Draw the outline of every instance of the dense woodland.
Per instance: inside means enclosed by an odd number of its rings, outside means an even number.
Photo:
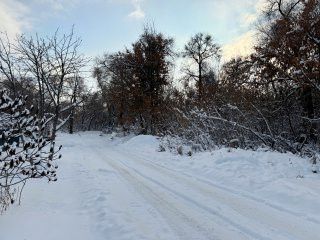
[[[55,165],[51,162],[59,157],[54,142],[57,131],[62,130],[72,133],[76,131],[102,130],[109,132],[161,135],[167,145],[174,148],[174,142],[178,141],[191,146],[194,151],[208,150],[216,146],[226,145],[231,147],[252,148],[265,147],[279,151],[288,151],[310,157],[315,164],[319,160],[320,104],[320,2],[316,0],[269,0],[265,10],[257,25],[258,33],[253,53],[249,56],[234,58],[227,62],[221,62],[221,47],[210,33],[198,33],[191,37],[182,50],[176,50],[174,43],[174,38],[163,35],[153,27],[145,27],[139,39],[130,46],[117,52],[105,54],[96,58],[92,74],[97,83],[97,89],[88,89],[83,73],[90,60],[80,53],[81,40],[72,32],[65,34],[58,31],[49,37],[22,35],[12,42],[4,33],[0,39],[0,82],[2,91],[0,103],[1,119],[0,192],[0,204],[5,206],[12,201],[19,190],[15,187],[31,178],[46,177],[50,180],[55,180]],[[178,57],[186,63],[181,67],[182,77],[177,78],[174,73]]]

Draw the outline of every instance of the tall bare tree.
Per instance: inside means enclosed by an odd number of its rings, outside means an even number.
[[[36,35],[36,37],[28,37],[24,35],[18,38],[17,50],[20,58],[23,62],[29,75],[36,79],[38,91],[38,106],[39,116],[47,115],[48,121],[52,121],[52,138],[54,138],[57,130],[69,120],[70,114],[64,119],[60,118],[62,113],[71,109],[77,103],[72,103],[68,106],[62,108],[63,98],[64,97],[68,80],[79,74],[87,62],[87,60],[83,55],[79,53],[79,48],[81,44],[81,39],[75,36],[73,27],[70,33],[61,35],[57,30],[52,37],[47,38],[43,38]]]
[[[18,60],[16,54],[15,48],[13,44],[9,39],[7,34],[5,33],[1,33],[0,36],[0,82],[2,86],[2,87],[6,88],[9,94],[13,96],[17,97],[19,93],[19,90],[21,90],[21,82],[19,78],[19,68],[20,68]]]
[[[193,64],[185,69],[186,77],[187,81],[191,79],[195,81],[197,86],[198,94],[198,98],[201,102],[203,96],[204,80],[205,75],[211,70],[212,66],[212,60],[220,60],[220,49],[219,45],[215,43],[212,36],[207,34],[202,33],[198,33],[192,37],[189,42],[185,45],[184,50],[182,53],[183,57],[191,60]],[[196,66],[196,70],[194,70],[194,63]]]
[[[37,106],[38,116],[42,118],[45,114],[45,109],[49,106],[46,106],[46,97],[48,93],[48,89],[46,89],[45,83],[51,76],[51,68],[47,60],[51,46],[50,45],[50,41],[37,35],[35,37],[31,36],[22,35],[17,38],[17,44],[15,48],[18,54],[18,57],[22,64],[26,75],[30,76],[31,78],[35,79],[37,87],[38,94],[37,99]]]

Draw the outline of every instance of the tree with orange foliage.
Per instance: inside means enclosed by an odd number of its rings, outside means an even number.
[[[269,4],[265,15],[267,20],[261,28],[262,37],[260,43],[256,48],[256,53],[253,58],[259,68],[260,79],[274,88],[285,86],[291,89],[291,94],[295,94],[299,95],[299,99],[304,113],[303,116],[305,128],[304,133],[307,137],[308,141],[317,142],[317,136],[315,120],[316,113],[314,95],[319,94],[320,88],[320,4],[319,0],[269,0]]]

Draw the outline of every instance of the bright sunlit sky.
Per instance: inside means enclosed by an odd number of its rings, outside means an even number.
[[[254,23],[262,7],[263,0],[0,0],[0,31],[6,31],[12,39],[16,34],[37,32],[41,35],[51,35],[58,27],[64,32],[69,31],[74,23],[76,34],[83,39],[82,52],[91,57],[101,55],[105,52],[114,52],[120,50],[137,40],[142,31],[145,24],[153,24],[157,30],[175,39],[175,46],[177,50],[182,49],[184,45],[191,36],[198,32],[210,33],[223,48],[223,59],[228,59],[233,56],[244,55],[250,52],[253,41],[254,29]]]

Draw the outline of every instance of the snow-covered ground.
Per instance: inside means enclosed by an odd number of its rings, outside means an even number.
[[[59,181],[53,184],[36,181],[28,184],[25,188],[21,206],[13,206],[0,217],[0,240],[113,240],[192,239],[237,240],[245,239],[278,240],[311,240],[320,239],[320,176],[311,172],[311,167],[307,160],[290,154],[282,154],[274,152],[236,150],[227,148],[214,151],[194,154],[192,157],[175,155],[168,152],[158,152],[159,142],[155,137],[149,136],[110,139],[110,135],[101,136],[92,132],[72,135],[61,134],[58,141],[64,145],[63,158],[59,163]]]

